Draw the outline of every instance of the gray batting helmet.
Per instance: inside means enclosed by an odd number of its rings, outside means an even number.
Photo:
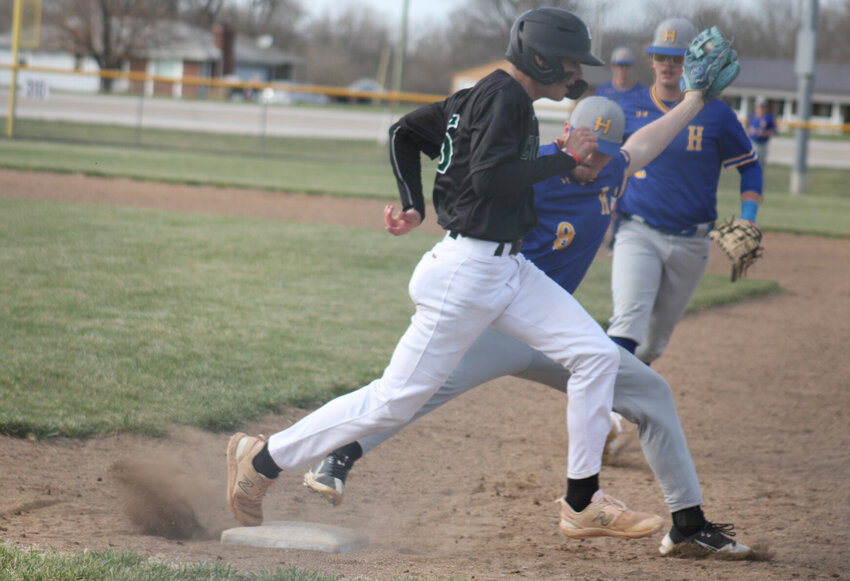
[[[527,11],[518,17],[512,27],[509,46],[506,55],[507,60],[512,63],[521,71],[542,84],[553,84],[564,79],[566,74],[559,59],[566,58],[588,65],[599,66],[605,64],[591,53],[591,33],[582,20],[570,12],[559,8],[540,8]],[[535,59],[535,54],[543,61],[543,65],[538,64]]]
[[[672,55],[675,56],[685,54],[690,43],[697,35],[697,30],[691,22],[683,18],[671,18],[661,22],[656,28],[652,44],[648,47],[646,52],[652,54]]]

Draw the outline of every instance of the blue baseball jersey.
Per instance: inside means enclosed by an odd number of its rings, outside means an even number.
[[[757,143],[767,143],[771,136],[759,135],[759,131],[770,131],[776,129],[775,120],[771,113],[766,113],[762,117],[753,112],[748,119],[748,132],[752,140]]]
[[[703,109],[685,129],[681,131],[658,157],[629,179],[623,196],[617,203],[619,213],[640,215],[651,226],[675,229],[686,229],[696,224],[714,221],[717,217],[717,189],[721,169],[737,167],[754,162],[757,157],[752,142],[732,109],[718,98],[706,103]],[[625,112],[627,135],[659,118],[673,107],[676,103],[667,103],[657,97],[653,86],[619,103]]]
[[[619,155],[613,157],[594,180],[584,184],[577,183],[567,174],[553,177],[534,185],[534,196],[538,219],[538,225],[524,237],[522,253],[571,294],[576,290],[599,249],[610,222],[613,202],[623,191],[625,176],[630,160],[627,152],[621,151]],[[540,147],[540,156],[550,155],[558,151],[557,145],[553,143]]]
[[[612,82],[607,82],[598,86],[595,92],[595,96],[602,96],[619,103],[622,99],[626,99],[646,88],[641,83],[637,83],[631,88],[626,91],[619,91],[614,87]]]

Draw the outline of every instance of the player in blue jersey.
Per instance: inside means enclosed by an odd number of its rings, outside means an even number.
[[[591,127],[598,137],[599,149],[568,174],[557,176],[535,185],[535,201],[539,223],[523,240],[523,253],[565,289],[574,293],[594,258],[608,226],[611,205],[621,191],[626,177],[650,161],[703,105],[700,93],[689,93],[672,114],[638,132],[620,150],[624,121],[621,109],[611,101],[597,96],[580,101],[570,120],[575,127]],[[621,357],[614,388],[613,409],[639,426],[640,441],[648,463],[658,479],[674,523],[662,542],[660,552],[665,555],[678,545],[698,545],[710,551],[748,553],[748,547],[733,540],[732,525],[711,523],[703,517],[700,485],[677,413],[670,386],[661,376],[620,347]],[[438,392],[422,407],[408,424],[476,386],[506,375],[539,382],[563,392],[569,373],[561,365],[523,343],[491,327],[479,337]],[[358,458],[405,427],[400,426],[341,447],[318,463],[305,476],[304,483],[336,505],[343,501],[345,478]],[[566,498],[562,502],[561,529],[566,536],[577,536],[571,526],[573,515]],[[563,145],[557,142],[541,147],[540,156],[553,155]]]
[[[755,223],[761,197],[762,171],[752,144],[732,109],[719,99],[712,99],[705,107],[655,160],[629,179],[625,192],[617,202],[617,228],[613,247],[612,280],[613,311],[608,331],[613,340],[649,364],[661,355],[705,272],[711,244],[709,233],[717,216],[717,188],[721,168],[736,168],[740,174],[741,218]],[[683,97],[680,87],[685,51],[697,32],[690,22],[680,17],[662,21],[656,29],[653,43],[647,50],[655,76],[654,85],[620,102],[626,116],[626,134],[630,133],[666,115]]]
[[[596,96],[602,96],[618,102],[622,99],[644,88],[644,85],[636,81],[633,76],[633,69],[635,61],[634,55],[631,49],[625,46],[621,46],[616,48],[612,53],[611,60],[612,80],[598,86],[595,92]]]
[[[767,100],[763,95],[756,98],[754,112],[748,117],[748,133],[756,149],[760,163],[763,167],[767,165],[768,147],[769,142],[776,132],[776,125],[773,115],[769,112]]]
[[[595,94],[618,102],[629,97],[645,88],[643,84],[636,81],[633,76],[635,59],[633,51],[628,46],[619,46],[612,52],[611,59],[612,80],[602,84],[597,87]],[[613,242],[612,234],[607,236],[607,244],[609,248]],[[615,213],[612,207],[612,219]],[[613,229],[609,228],[610,233]]]

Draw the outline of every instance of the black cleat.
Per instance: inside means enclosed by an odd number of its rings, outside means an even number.
[[[303,484],[324,496],[329,502],[335,506],[342,503],[346,478],[354,463],[354,459],[349,456],[338,454],[336,450],[320,461],[309,471],[304,475]]]
[[[681,534],[674,525],[663,539],[659,548],[660,555],[667,555],[676,547],[688,544],[693,544],[713,553],[720,552],[726,552],[736,554],[748,553],[752,549],[730,538],[735,536],[734,527],[731,523],[717,524],[706,521],[705,525],[696,533],[687,537]]]

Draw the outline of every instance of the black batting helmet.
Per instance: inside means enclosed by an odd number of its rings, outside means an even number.
[[[591,53],[591,37],[589,29],[581,19],[567,10],[556,8],[539,8],[527,11],[518,17],[512,28],[506,58],[520,70],[542,84],[553,84],[563,79],[566,74],[559,59],[566,58],[588,65],[600,66],[605,63]],[[535,54],[544,62],[542,66],[535,61]]]

